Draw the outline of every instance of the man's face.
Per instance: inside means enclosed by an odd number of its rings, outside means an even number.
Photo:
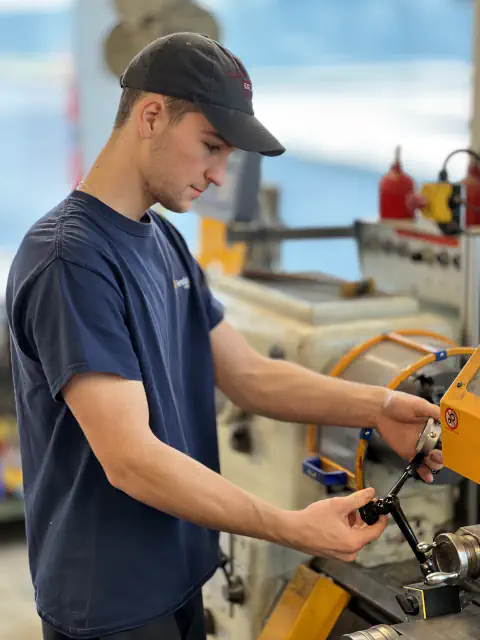
[[[223,182],[228,158],[233,149],[218,136],[208,121],[201,113],[186,113],[178,123],[169,122],[147,142],[148,146],[144,159],[143,173],[146,183],[145,187],[155,200],[172,212],[182,213],[190,209],[192,201],[200,196],[210,183],[221,186]]]

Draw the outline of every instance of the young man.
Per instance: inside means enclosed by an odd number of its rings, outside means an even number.
[[[438,417],[438,408],[418,398],[325,377],[287,363],[260,357],[224,319],[222,309],[212,296],[202,273],[176,229],[148,208],[158,201],[173,212],[183,213],[209,184],[221,185],[230,151],[237,148],[274,156],[285,150],[252,114],[252,84],[242,63],[223,47],[206,37],[188,33],[168,36],[152,43],[134,59],[122,77],[123,94],[113,133],[82,184],[29,230],[19,249],[9,273],[7,301],[24,478],[28,547],[37,605],[47,639],[108,637],[114,640],[198,640],[205,637],[200,589],[218,567],[220,530],[264,539],[316,555],[326,555],[352,561],[360,549],[384,531],[385,519],[371,527],[363,526],[354,513],[374,496],[374,490],[322,501],[296,513],[280,510],[231,484],[219,475],[214,398],[215,384],[242,408],[291,421],[376,427],[389,444],[404,458],[412,457],[419,429],[427,416]],[[429,462],[432,469],[441,468],[441,459]]]

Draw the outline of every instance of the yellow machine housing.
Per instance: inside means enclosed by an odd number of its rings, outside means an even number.
[[[443,397],[440,404],[441,416],[444,463],[446,467],[476,483],[480,484],[480,466],[478,457],[480,448],[480,347],[478,347],[458,375]]]

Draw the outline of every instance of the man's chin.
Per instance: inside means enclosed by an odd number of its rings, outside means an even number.
[[[176,208],[171,210],[175,213],[181,214],[182,213],[186,213],[190,211],[191,206],[191,202],[187,203],[183,203],[176,205]]]
[[[173,213],[186,213],[190,210],[191,204],[191,200],[187,202],[173,202],[171,201],[167,202],[163,202],[159,200],[159,204],[163,207],[169,211]]]

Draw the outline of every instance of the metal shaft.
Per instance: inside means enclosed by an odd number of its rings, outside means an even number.
[[[418,541],[400,505],[398,498],[394,495],[392,498],[391,514],[398,526],[402,532],[420,564],[422,565],[427,562],[428,558],[426,554],[418,550]]]
[[[408,465],[408,466],[395,484],[392,488],[388,495],[391,496],[396,496],[409,478],[413,475],[413,465]]]

